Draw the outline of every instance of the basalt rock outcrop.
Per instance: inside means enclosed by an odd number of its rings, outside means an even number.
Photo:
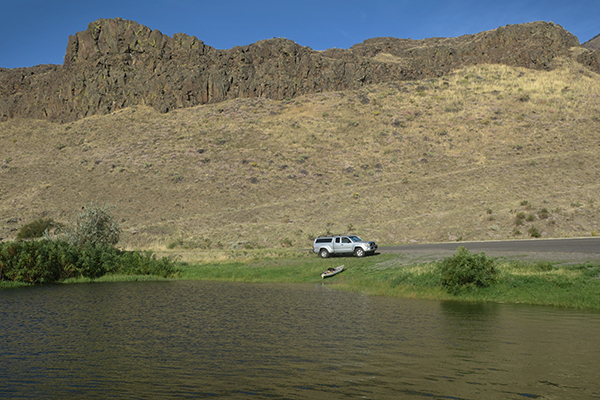
[[[102,19],[89,24],[88,29],[69,37],[63,65],[43,65],[30,68],[0,69],[0,120],[17,117],[36,118],[65,122],[97,114],[105,114],[124,107],[142,104],[151,106],[160,112],[228,99],[262,97],[282,99],[315,92],[355,89],[372,83],[440,77],[461,66],[483,63],[498,63],[537,69],[549,69],[557,57],[570,56],[570,48],[580,45],[577,38],[558,25],[542,22],[506,26],[490,31],[453,38],[436,38],[420,40],[389,38],[369,39],[346,50],[338,49],[316,51],[285,39],[272,39],[224,50],[215,49],[193,36],[178,33],[170,37],[133,21],[118,19]],[[587,51],[579,55],[584,63],[600,73],[597,52]]]

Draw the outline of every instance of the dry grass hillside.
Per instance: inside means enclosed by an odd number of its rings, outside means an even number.
[[[543,237],[595,236],[600,229],[600,77],[567,58],[553,71],[536,71],[497,65],[482,65],[459,70],[445,78],[370,86],[358,91],[315,94],[287,101],[241,99],[160,114],[149,108],[136,107],[64,124],[33,120],[11,120],[0,123],[0,238],[12,240],[22,225],[44,216],[63,222],[72,219],[81,206],[92,201],[113,204],[124,229],[121,242],[124,247],[161,249],[167,247],[310,247],[313,236],[327,233],[350,232],[385,244],[463,240],[524,238],[539,234]]]

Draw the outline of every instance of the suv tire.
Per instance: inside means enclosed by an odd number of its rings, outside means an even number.
[[[354,252],[355,256],[360,258],[365,256],[365,251],[361,248],[356,248]]]
[[[323,248],[324,249],[320,249],[319,254],[320,257],[323,258],[328,258],[330,254],[329,253],[327,249]]]

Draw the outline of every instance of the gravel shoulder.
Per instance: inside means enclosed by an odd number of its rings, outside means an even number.
[[[401,253],[403,262],[407,264],[434,262],[453,255],[459,246],[463,246],[473,253],[483,252],[490,257],[500,257],[514,261],[541,262],[551,262],[555,264],[564,265],[590,263],[595,265],[600,264],[600,236],[591,238],[555,239],[478,242],[460,242],[446,243],[416,244],[397,246],[380,246],[378,250],[380,254]]]

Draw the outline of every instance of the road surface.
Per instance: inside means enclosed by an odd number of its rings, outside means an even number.
[[[600,262],[600,237],[591,237],[587,238],[553,239],[542,239],[472,242],[459,242],[424,244],[412,244],[396,246],[380,246],[378,252],[382,254],[391,253],[402,253],[413,259],[420,259],[424,262],[445,258],[453,255],[459,246],[463,246],[473,253],[483,252],[492,257],[504,257],[511,260],[546,261],[561,263],[579,263],[592,262],[596,264]]]

